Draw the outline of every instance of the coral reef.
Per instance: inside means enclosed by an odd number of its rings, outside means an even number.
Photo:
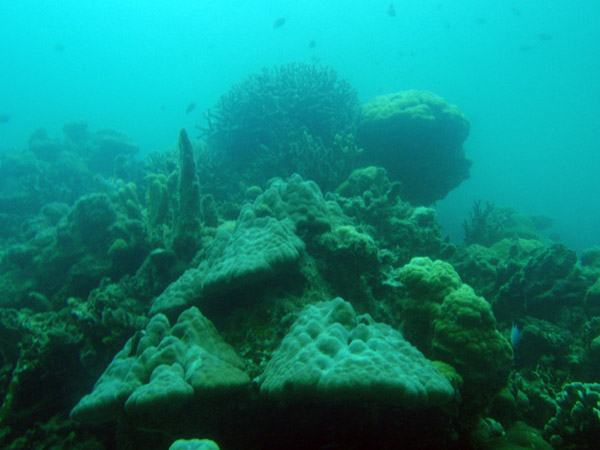
[[[328,68],[293,63],[250,77],[222,97],[201,141],[193,141],[183,129],[174,147],[141,156],[131,139],[119,132],[89,130],[84,121],[69,122],[59,138],[35,130],[24,150],[0,154],[0,447],[5,448],[219,448],[322,448],[549,448],[540,433],[557,448],[593,448],[598,430],[600,351],[600,249],[595,246],[578,254],[542,235],[553,223],[548,217],[528,216],[511,208],[478,201],[465,224],[465,242],[443,241],[434,208],[421,205],[442,197],[468,175],[469,161],[462,148],[469,124],[459,111],[432,94],[417,92],[381,97],[366,107],[362,124],[355,91]],[[361,154],[353,135],[379,129]]]
[[[401,187],[399,183],[389,181],[385,168],[370,166],[365,168],[354,170],[345,182],[340,185],[336,191],[335,201],[340,205],[343,214],[348,216],[368,231],[384,247],[392,250],[397,265],[407,264],[413,256],[425,256],[438,257],[444,250],[441,238],[441,228],[436,219],[434,210],[426,207],[413,207],[401,198]]]
[[[465,242],[467,245],[478,244],[483,246],[490,247],[505,238],[514,239],[518,238],[543,240],[539,233],[539,229],[531,218],[527,217],[510,207],[497,205],[487,202],[483,206],[481,201],[475,201],[468,220],[463,221],[463,226],[465,233]]]
[[[577,254],[561,244],[555,244],[529,259],[526,264],[503,285],[498,293],[498,297],[494,304],[496,309],[504,314],[509,312],[526,315],[562,323],[568,327],[578,322],[577,310],[570,308],[579,303],[584,296],[588,286],[577,264]]]
[[[600,431],[600,384],[594,383],[568,383],[557,398],[558,408],[556,416],[549,421],[544,431],[544,435],[554,448],[595,448]]]

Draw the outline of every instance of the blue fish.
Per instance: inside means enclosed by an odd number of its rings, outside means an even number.
[[[516,348],[520,340],[521,334],[520,335],[520,330],[518,326],[514,321],[513,323],[511,333],[511,343],[513,348]]]

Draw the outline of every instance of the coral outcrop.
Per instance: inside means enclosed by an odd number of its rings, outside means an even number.
[[[366,399],[377,400],[408,409],[418,409],[445,404],[453,399],[454,391],[448,380],[415,348],[404,339],[401,334],[387,325],[374,322],[369,315],[357,316],[351,305],[340,298],[308,306],[302,312],[259,378],[261,392],[277,398],[298,399],[314,398],[330,401]]]
[[[444,99],[428,91],[411,90],[377,97],[363,106],[361,121],[357,131],[357,144],[365,150],[360,157],[365,163],[385,167],[391,179],[402,183],[402,195],[405,200],[417,205],[428,205],[443,198],[469,176],[469,172],[472,162],[465,155],[463,144],[469,133],[470,123],[456,106],[448,104]]]
[[[205,133],[208,148],[201,154],[200,163],[201,179],[211,180],[211,186],[225,185],[235,189],[230,181],[242,181],[248,186],[265,184],[268,179],[276,176],[284,178],[296,172],[304,177],[315,181],[324,189],[331,189],[341,182],[351,170],[359,152],[353,137],[360,111],[357,94],[347,81],[339,78],[333,69],[316,65],[293,63],[262,71],[233,86],[229,92],[221,97],[215,109],[207,114],[208,123]],[[211,192],[219,199],[225,190]]]
[[[397,278],[402,284],[404,294],[401,301],[403,328],[408,338],[429,357],[443,361],[453,366],[465,381],[465,401],[481,405],[486,402],[486,397],[491,395],[501,388],[506,381],[513,360],[513,352],[509,342],[496,330],[496,321],[489,303],[481,297],[476,295],[470,286],[463,284],[451,265],[442,261],[433,261],[426,257],[412,259],[410,263],[398,270]]]
[[[91,394],[84,396],[71,412],[71,417],[78,422],[96,423],[115,420],[124,412],[131,415],[144,417],[151,421],[169,418],[165,414],[177,411],[193,398],[229,392],[247,385],[250,381],[244,370],[244,365],[231,347],[224,342],[211,322],[194,307],[181,314],[176,324],[171,327],[165,315],[155,315],[145,328],[145,332],[139,332],[128,340],[96,383]]]

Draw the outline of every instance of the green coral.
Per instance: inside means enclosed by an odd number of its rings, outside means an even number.
[[[183,260],[188,261],[193,257],[197,250],[200,221],[200,194],[192,145],[185,129],[181,129],[179,135],[179,172],[178,195],[178,210],[176,216],[176,220],[175,233],[172,244],[174,250]]]
[[[392,180],[401,182],[403,186],[403,198],[414,204],[427,205],[445,197],[447,193],[469,177],[469,171],[472,161],[466,157],[462,146],[469,133],[469,122],[456,106],[448,104],[444,99],[430,92],[411,90],[377,97],[363,107],[362,120],[357,131],[357,143],[363,149],[362,158],[366,163],[385,167]]]
[[[161,314],[154,315],[143,332],[138,332],[126,342],[125,346],[116,356],[96,383],[91,393],[83,397],[71,412],[71,418],[79,422],[103,422],[116,419],[123,411],[132,416],[164,416],[181,406],[195,395],[205,396],[235,390],[246,385],[251,381],[244,371],[244,364],[230,346],[224,342],[211,322],[194,307],[183,312],[179,317],[176,324],[171,327],[167,318]]]
[[[507,375],[513,358],[512,348],[508,342],[496,329],[496,321],[489,303],[482,297],[476,295],[471,287],[464,284],[459,288],[453,291],[445,297],[440,309],[438,317],[434,321],[434,333],[432,341],[432,349],[435,357],[448,362],[457,368],[459,372],[469,379],[474,377],[481,381],[481,377],[487,377],[496,376],[503,372]]]
[[[450,264],[442,261],[433,261],[428,258],[413,258],[410,263],[398,270],[397,277],[404,291],[404,297],[401,301],[403,322],[403,329],[408,339],[424,351],[429,358],[441,360],[453,366],[463,378],[465,382],[464,386],[472,401],[476,397],[490,395],[505,383],[513,357],[512,347],[496,328],[496,322],[491,307],[484,298],[476,295],[471,287],[462,283],[458,275]]]
[[[551,443],[554,448],[575,448],[584,449],[595,448],[600,434],[600,384],[594,383],[576,383],[566,384],[557,399],[558,409],[556,416],[550,420],[544,430],[544,437]]]
[[[465,241],[466,245],[477,244],[490,247],[501,240],[506,238],[513,239],[517,238],[532,239],[540,241],[544,240],[541,236],[532,219],[520,213],[512,207],[498,205],[488,202],[482,204],[481,200],[475,200],[472,210],[469,214],[469,218],[463,222],[463,228],[465,232]]]
[[[169,191],[167,185],[167,179],[165,175],[161,174],[151,174],[147,176],[148,186],[146,193],[147,217],[151,226],[157,226],[166,222],[169,211]]]
[[[177,439],[169,448],[169,450],[219,450],[219,447],[214,441],[206,439],[189,439],[191,440]]]
[[[324,189],[333,189],[347,176],[354,166],[359,150],[354,141],[354,134],[360,111],[358,97],[355,91],[346,80],[339,78],[333,69],[311,64],[293,63],[271,68],[250,76],[232,87],[229,92],[222,96],[213,111],[206,114],[208,125],[204,130],[207,146],[203,149],[199,163],[201,173],[213,181],[205,186],[219,200],[237,190],[237,183],[242,182],[247,186],[255,184],[264,186],[269,179],[276,176],[287,177],[296,172],[316,182]]]
[[[335,198],[343,213],[368,230],[381,247],[393,249],[397,265],[406,264],[412,257],[425,255],[432,256],[439,255],[443,246],[441,239],[441,228],[436,219],[435,210],[425,207],[413,207],[402,199],[402,186],[397,182],[392,182],[387,178],[386,170],[380,167],[372,166],[355,170],[337,189]]]
[[[276,398],[294,400],[309,398],[346,401],[357,398],[372,401],[383,401],[405,409],[420,409],[449,403],[455,397],[455,391],[448,381],[423,354],[405,340],[401,334],[386,324],[374,322],[369,315],[357,316],[351,304],[340,298],[327,302],[321,302],[305,307],[258,379],[261,393]]]

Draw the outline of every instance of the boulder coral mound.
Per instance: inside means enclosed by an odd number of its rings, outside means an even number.
[[[327,205],[319,188],[313,181],[304,181],[300,175],[294,174],[288,180],[274,179],[268,189],[251,203],[244,204],[232,231],[223,226],[218,230],[214,240],[206,250],[206,258],[198,266],[189,269],[154,300],[150,313],[163,313],[170,316],[188,306],[202,302],[204,307],[212,299],[222,299],[230,294],[246,290],[262,292],[265,286],[274,284],[277,278],[283,275],[288,279],[297,272],[298,261],[305,248],[305,244],[299,235],[305,236],[316,235],[327,231],[330,227]]]
[[[449,381],[414,347],[397,331],[385,324],[376,322],[367,314],[358,317],[351,304],[338,297],[331,301],[306,306],[259,378],[260,392],[276,398],[295,399],[360,400],[358,399],[381,401],[407,409],[419,409],[446,404],[453,399],[455,393]]]
[[[403,329],[409,339],[414,343],[429,357],[441,360],[453,366],[465,381],[464,400],[472,400],[469,396],[483,398],[497,390],[505,384],[513,359],[513,353],[510,343],[496,330],[496,321],[490,305],[484,298],[477,295],[470,286],[463,284],[458,275],[450,264],[439,260],[433,261],[427,257],[416,257],[408,264],[398,270],[397,277],[403,287],[406,296],[402,301]]]
[[[365,150],[362,155],[366,163],[384,167],[392,180],[401,182],[403,186],[402,198],[414,204],[427,205],[443,198],[469,176],[469,172],[472,162],[465,154],[463,144],[469,134],[470,122],[457,107],[447,103],[444,99],[428,91],[410,90],[377,97],[363,107],[363,116],[357,131],[357,144]]]
[[[143,332],[139,332],[130,338],[95,384],[92,392],[81,399],[71,412],[70,418],[83,423],[97,423],[115,420],[125,412],[129,416],[158,416],[177,410],[195,397],[213,396],[234,391],[248,384],[250,380],[244,369],[244,363],[230,346],[221,337],[212,323],[193,306],[181,314],[176,324],[171,327],[165,315],[157,314],[151,319]]]
[[[219,450],[219,446],[213,441],[208,439],[192,439],[188,440],[182,439],[177,439],[169,448],[169,450]]]

